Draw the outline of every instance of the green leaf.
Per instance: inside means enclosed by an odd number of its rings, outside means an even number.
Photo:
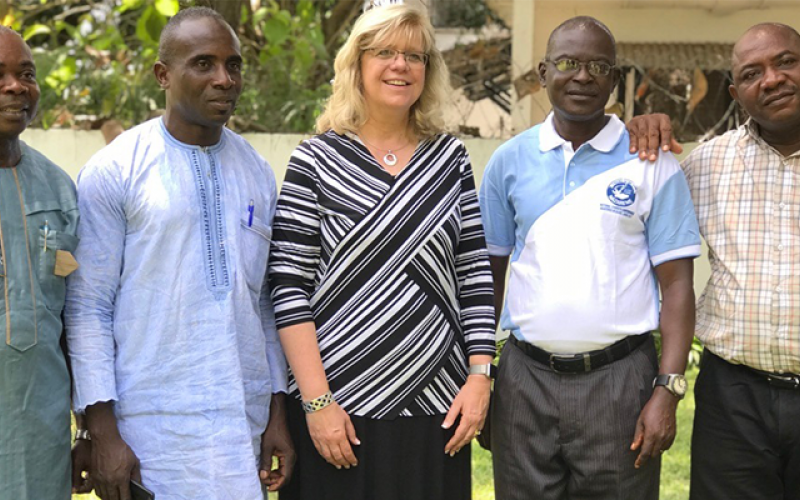
[[[45,25],[39,24],[35,24],[26,29],[23,35],[23,39],[27,41],[34,36],[41,34],[51,34],[51,28]]]
[[[179,4],[178,0],[156,0],[155,5],[156,10],[162,15],[167,17],[171,17],[178,13],[179,9]]]
[[[152,44],[157,45],[159,40],[160,34],[166,24],[166,18],[151,5],[147,7],[137,22],[136,31],[137,38],[146,44]]]
[[[122,0],[121,4],[118,10],[121,14],[129,10],[136,10],[142,7],[144,0]]]
[[[275,16],[266,20],[263,29],[264,34],[269,44],[280,45],[284,43],[290,34],[290,29],[287,23],[279,19]]]
[[[261,23],[266,17],[268,13],[268,9],[266,7],[262,7],[260,8],[254,12],[253,17],[253,24],[256,25]]]

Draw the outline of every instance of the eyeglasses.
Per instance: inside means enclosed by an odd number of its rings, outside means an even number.
[[[581,66],[585,66],[591,76],[607,76],[615,66],[614,65],[599,61],[593,61],[583,62],[575,59],[567,58],[555,60],[545,59],[545,62],[552,62],[558,71],[564,73],[573,73],[579,71]]]
[[[411,66],[426,66],[429,60],[429,55],[423,52],[407,51],[401,51],[389,48],[371,48],[369,49],[365,49],[365,52],[369,52],[378,59],[386,61],[393,61],[400,54],[402,54],[407,64]]]

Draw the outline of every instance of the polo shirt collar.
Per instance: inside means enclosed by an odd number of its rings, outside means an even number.
[[[618,143],[625,130],[625,126],[616,115],[605,115],[610,117],[608,123],[591,139],[586,143],[594,149],[601,152],[606,153],[611,152]],[[564,145],[567,141],[559,135],[554,126],[553,121],[553,113],[551,112],[544,121],[541,128],[539,136],[539,147],[541,152],[546,152],[557,148]]]

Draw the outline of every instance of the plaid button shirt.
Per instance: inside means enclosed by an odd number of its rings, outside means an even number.
[[[753,120],[740,127],[700,146],[687,157],[683,165],[693,198],[702,236],[708,244],[711,276],[698,302],[696,335],[712,352],[731,362],[771,372],[800,373],[800,152],[785,158],[761,138]]]

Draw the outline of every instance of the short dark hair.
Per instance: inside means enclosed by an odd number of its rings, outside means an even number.
[[[740,40],[741,40],[748,34],[755,31],[778,30],[788,32],[790,36],[800,43],[800,33],[794,28],[788,25],[776,22],[765,22],[756,24],[747,29],[737,41],[734,45],[731,54],[731,67],[733,70],[733,62],[735,57],[735,53]]]
[[[160,61],[164,62],[168,62],[174,57],[174,43],[177,36],[178,29],[183,22],[187,20],[193,20],[207,18],[212,19],[228,29],[236,40],[239,40],[235,32],[222,15],[213,9],[206,7],[190,7],[180,11],[168,21],[160,35],[158,55]]]
[[[13,34],[21,38],[21,35],[16,31],[6,26],[2,25],[0,25],[0,35]]]
[[[607,34],[611,41],[614,52],[614,61],[616,61],[616,41],[614,36],[608,27],[603,23],[597,19],[590,16],[576,16],[565,21],[555,28],[551,33],[548,39],[546,51],[546,55],[549,56],[556,34],[567,29],[581,28],[585,28],[589,26],[594,26]]]

